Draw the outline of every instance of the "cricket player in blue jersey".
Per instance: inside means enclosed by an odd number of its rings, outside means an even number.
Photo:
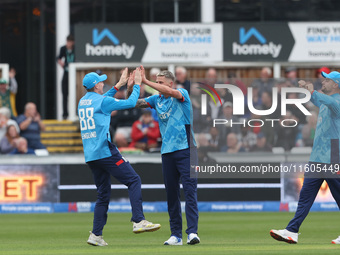
[[[182,245],[182,222],[180,196],[180,181],[182,182],[185,198],[185,209],[187,221],[187,227],[186,232],[188,236],[187,240],[187,244],[196,244],[201,241],[197,234],[199,214],[197,204],[197,179],[190,176],[190,171],[194,171],[197,164],[197,151],[192,129],[191,102],[187,90],[182,88],[178,89],[173,89],[175,78],[173,74],[166,70],[160,72],[157,76],[156,83],[150,81],[146,79],[143,66],[141,66],[142,74],[142,82],[161,93],[147,98],[138,100],[136,107],[145,108],[150,107],[156,109],[159,120],[159,124],[162,140],[161,155],[162,153],[162,167],[167,196],[168,211],[170,219],[171,236],[168,240],[164,242],[164,245]],[[128,86],[128,96],[131,92],[132,88]]]
[[[340,148],[339,144],[340,134],[340,73],[334,71],[328,74],[322,71],[322,76],[325,78],[322,83],[321,93],[314,90],[312,83],[301,80],[299,83],[300,87],[306,88],[312,94],[311,98],[311,102],[319,108],[319,112],[313,147],[310,157],[308,170],[305,170],[305,176],[299,199],[297,210],[294,217],[289,223],[285,230],[271,230],[270,235],[276,240],[294,244],[298,243],[298,232],[301,225],[308,213],[313,203],[324,180],[328,183],[331,193],[340,208],[340,184],[339,175],[336,174],[336,170],[339,170],[340,158]],[[340,236],[336,239],[331,241],[335,244],[340,244]]]
[[[133,232],[138,233],[156,231],[161,227],[160,224],[154,224],[145,220],[142,205],[141,180],[139,176],[111,142],[109,130],[111,115],[112,111],[131,108],[135,106],[140,93],[141,75],[140,69],[136,69],[133,74],[131,74],[128,80],[128,71],[126,67],[117,85],[103,95],[103,81],[107,80],[107,75],[99,75],[93,72],[86,74],[83,80],[83,85],[88,92],[80,99],[78,106],[78,113],[84,152],[86,162],[92,171],[97,191],[97,199],[94,211],[93,229],[86,243],[97,246],[106,246],[107,244],[103,239],[102,232],[107,220],[107,214],[111,191],[111,175],[128,187],[129,196],[132,209]],[[133,87],[133,91],[130,97],[126,100],[118,100],[113,97],[118,90],[128,81],[129,86]]]

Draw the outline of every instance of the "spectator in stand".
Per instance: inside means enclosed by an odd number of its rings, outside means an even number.
[[[243,118],[249,118],[250,116],[250,112],[248,107],[247,96],[247,88],[243,82],[239,79],[236,78],[236,73],[234,72],[228,72],[228,79],[225,84],[229,84],[237,86],[243,92],[244,98],[244,105],[245,113],[243,116]],[[219,95],[223,95],[224,101],[229,101],[233,103],[233,98],[229,90],[225,89],[220,89],[219,93],[223,93]]]
[[[210,132],[209,147],[210,151],[219,151],[220,149],[221,143],[220,145],[219,129],[218,131],[217,127],[212,127],[210,128]]]
[[[7,107],[10,111],[12,117],[16,117],[17,115],[15,98],[17,91],[18,87],[17,82],[15,78],[16,74],[15,68],[11,68],[9,72],[9,83],[4,79],[0,79],[0,107]]]
[[[245,150],[245,151],[249,151],[251,147],[253,147],[256,143],[256,138],[257,140],[256,134],[252,132],[249,126],[245,125],[246,126],[241,126],[241,131],[237,136],[238,141],[240,141],[242,146]]]
[[[242,146],[241,142],[237,139],[237,135],[234,133],[229,133],[226,140],[226,146],[223,146],[221,149],[222,152],[226,152],[229,154],[234,154],[240,152],[245,152],[245,150]]]
[[[253,82],[251,85],[251,87],[257,87],[259,88],[258,93],[258,95],[260,98],[263,92],[264,91],[269,91],[271,92],[274,85],[274,82],[272,78],[271,80],[272,73],[271,69],[268,67],[263,67],[260,74],[260,78],[253,81]]]
[[[217,72],[215,68],[209,68],[206,73],[205,78],[205,79],[204,83],[206,84],[214,87],[215,84],[223,84],[223,82],[219,81],[218,80]]]
[[[252,147],[251,146],[250,152],[272,152],[272,148],[271,146],[267,144],[267,140],[265,136],[261,131],[257,136],[256,144]]]
[[[286,107],[287,112],[290,111],[293,116],[294,114],[294,119],[300,124],[305,124],[306,122],[306,115],[294,104],[288,104]],[[298,94],[296,93],[288,93],[287,96],[288,99],[298,99]]]
[[[149,73],[150,77],[151,82],[152,81],[156,81],[157,76],[158,72],[159,74],[161,70],[159,68],[153,67],[155,68],[151,68]]]
[[[247,93],[247,88],[245,84],[239,79],[237,79],[236,73],[231,71],[229,72],[228,73],[228,80],[224,83],[228,84],[235,85],[242,90],[243,93],[246,97]]]
[[[266,137],[266,142],[271,145],[273,145],[275,140],[275,127],[277,126],[277,122],[274,123],[274,127],[273,129],[272,125],[268,125],[267,123],[261,127],[261,131]],[[261,98],[262,100],[262,110],[267,110],[271,108],[273,103],[272,94],[271,92],[267,91],[263,91]],[[281,105],[279,104],[278,103],[276,109],[272,114],[268,115],[262,116],[262,119],[265,123],[265,119],[280,119],[281,117]]]
[[[296,142],[296,138],[298,134],[298,126],[294,126],[295,122],[288,119],[295,119],[293,115],[290,111],[287,111],[285,116],[284,116],[280,119],[280,123],[277,127],[276,129],[277,139],[275,146],[278,147],[282,147],[286,150],[284,151],[289,151],[294,147],[295,147]],[[284,122],[285,126],[284,126],[280,125],[285,118],[287,120]],[[286,126],[290,126],[288,127],[284,127]]]
[[[195,135],[195,139],[197,139],[198,148],[207,147],[209,146],[209,139],[207,138],[207,134],[203,133],[200,133]]]
[[[19,138],[20,137],[17,128],[16,129],[15,125],[8,125],[6,134],[0,141],[0,153],[3,154],[8,154],[12,152],[15,148],[15,140]]]
[[[233,103],[233,97],[231,93],[230,93],[228,89],[222,88],[215,88],[215,89],[220,97],[223,105],[223,103],[228,101],[232,103]],[[218,100],[219,99],[215,98],[218,103],[217,99]]]
[[[142,83],[140,86],[140,92],[139,99],[143,99],[148,97],[151,96],[153,95],[148,92],[147,93],[147,88],[149,88],[149,86],[146,86],[146,85]],[[155,109],[150,109],[152,116],[153,119],[157,122],[158,122],[158,117],[157,113]]]
[[[111,122],[111,127],[112,131],[115,131],[113,136],[117,147],[128,147],[131,140],[132,125],[133,125],[135,121],[139,120],[139,119],[142,114],[142,108],[131,108],[127,109],[118,111],[113,111],[111,117],[112,115]],[[140,87],[140,94],[139,98],[143,98],[151,96],[151,95],[146,88],[150,87],[143,84]],[[125,99],[126,86],[124,86],[116,93],[115,97],[118,99]],[[158,120],[157,114],[154,109],[151,109],[152,116],[154,120]],[[153,68],[154,70],[151,69],[152,72],[156,72],[157,70]]]
[[[275,79],[275,87],[277,88],[278,94],[279,95],[281,95],[281,92],[282,88],[285,88],[290,86],[291,84],[284,78],[277,78],[279,79]],[[278,100],[280,97],[281,96],[278,96]]]
[[[4,137],[7,131],[7,126],[10,125],[14,125],[17,129],[18,134],[20,131],[19,127],[16,121],[10,119],[11,115],[9,108],[5,107],[1,107],[0,110],[0,140]]]
[[[260,85],[255,83],[253,84],[252,85],[252,99],[253,105],[255,109],[261,109],[262,104],[262,100],[260,95],[259,92],[259,87]]]
[[[324,78],[321,73],[324,72],[327,74],[329,74],[331,72],[329,68],[327,67],[322,67],[317,70],[317,78],[315,82],[314,83],[314,90],[320,91],[322,87],[322,82],[324,79]]]
[[[190,97],[192,105],[193,123],[194,132],[197,133],[204,132],[208,132],[211,125],[211,117],[209,114],[205,115],[201,115],[201,90],[197,88],[201,85],[197,83],[193,83],[192,85],[191,83],[191,90]]]
[[[158,146],[158,139],[161,137],[158,123],[153,119],[152,114],[150,110],[144,110],[140,119],[134,122],[132,126],[132,130],[131,135],[132,141],[129,147],[133,147],[147,151],[151,148],[157,148]]]
[[[186,68],[182,66],[177,66],[175,70],[175,76],[177,85],[177,89],[180,88],[185,88],[188,92],[190,95],[190,82],[187,78],[187,72]]]
[[[297,70],[297,68],[293,66],[289,67],[288,66],[285,70],[285,76],[290,84],[294,87],[298,87]]]
[[[315,135],[316,128],[317,122],[317,113],[313,111],[312,110],[311,115],[307,116],[307,124],[304,125],[302,129],[302,137],[304,146],[312,147]]]
[[[215,95],[214,96],[215,100],[215,101],[213,99],[213,98],[209,96],[208,98],[209,98],[207,105],[207,114],[213,119],[219,118],[217,117],[220,116],[222,112],[222,107],[219,101]],[[221,99],[223,105],[224,102],[224,99]],[[216,101],[217,102],[215,105],[215,102]],[[231,103],[230,101],[229,103]]]
[[[149,73],[150,77],[150,81],[156,82],[157,74],[161,72],[162,71],[158,68],[154,67],[155,68],[151,68]],[[158,91],[154,89],[149,86],[146,86],[145,88],[146,92],[147,92],[152,95],[158,94],[159,93]]]
[[[20,137],[16,139],[14,143],[15,145],[15,149],[10,153],[8,153],[12,155],[19,154],[30,154],[35,155],[35,153],[33,149],[28,147],[28,143],[26,139],[22,137]]]
[[[132,109],[128,109],[117,111],[113,111],[112,114],[111,123],[111,127],[114,132],[114,139],[117,146],[118,147],[128,147],[131,138],[131,134],[132,128],[133,123],[139,119],[142,113],[142,109],[138,108],[130,108]],[[124,86],[118,91],[117,92],[115,96],[118,99],[125,99],[125,96],[126,86]]]
[[[145,88],[149,87],[144,84],[143,83],[140,87],[140,94],[139,99],[145,98],[151,96],[153,95],[151,94],[145,90],[147,89]]]
[[[239,122],[239,118],[237,116],[233,115],[233,111],[232,106],[234,105],[230,102],[225,102],[223,105],[223,114],[217,119],[222,119],[228,121],[224,124],[220,124],[216,125],[219,130],[220,144],[225,144],[225,140],[226,138],[229,133],[233,133],[238,134],[240,131],[240,125],[236,125],[231,123],[238,122]]]
[[[19,115],[17,119],[21,132],[21,136],[27,139],[28,147],[34,149],[46,149],[46,147],[41,143],[40,132],[45,130],[45,126],[41,119],[39,112],[38,112],[35,104],[31,102],[30,102],[25,105],[25,109],[24,114]]]
[[[64,72],[62,80],[62,84],[63,104],[63,117],[65,120],[68,116],[68,89],[69,91],[68,84],[68,75],[69,71],[68,67],[69,63],[75,62],[74,38],[73,35],[68,35],[66,39],[66,45],[62,46],[60,50],[59,54],[57,58],[58,63],[64,70]]]

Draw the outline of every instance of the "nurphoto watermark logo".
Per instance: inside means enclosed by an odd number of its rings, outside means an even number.
[[[238,86],[230,84],[215,84],[213,87],[206,84],[200,83],[199,89],[207,93],[205,94],[201,94],[201,115],[207,115],[207,111],[208,101],[207,96],[209,95],[216,106],[218,103],[213,95],[215,95],[222,107],[222,102],[221,98],[215,89],[226,89],[231,93],[233,101],[232,107],[233,109],[233,115],[237,116],[241,116],[245,115],[245,101],[252,116],[259,116],[262,118],[250,119],[242,119],[237,122],[233,122],[233,120],[219,118],[215,118],[212,120],[213,126],[229,124],[231,125],[229,126],[238,125],[253,127],[261,127],[266,123],[270,123],[272,127],[279,122],[284,127],[294,127],[298,125],[298,121],[294,119],[283,119],[285,118],[278,119],[270,118],[270,115],[274,113],[279,107],[281,116],[287,116],[287,105],[294,105],[298,109],[306,116],[312,115],[309,111],[303,104],[307,103],[310,100],[311,96],[310,92],[304,88],[288,87],[281,88],[281,93],[278,93],[278,87],[272,87],[272,106],[268,109],[255,109],[253,102],[253,88],[248,86],[247,92],[247,96],[245,96],[242,90]],[[297,98],[288,98],[288,93],[295,93],[300,96]]]

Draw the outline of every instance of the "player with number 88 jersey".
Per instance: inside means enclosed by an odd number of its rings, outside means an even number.
[[[156,231],[160,228],[160,224],[154,224],[145,220],[142,207],[141,180],[139,176],[132,167],[122,156],[115,145],[112,144],[109,129],[112,111],[131,108],[135,106],[140,93],[141,75],[140,70],[136,69],[128,78],[128,71],[126,67],[119,81],[115,86],[103,95],[103,82],[108,77],[105,75],[99,75],[93,72],[86,74],[83,80],[83,85],[88,92],[80,99],[78,106],[78,112],[85,159],[92,171],[97,190],[98,195],[94,212],[93,229],[87,242],[92,245],[99,246],[104,246],[108,244],[102,239],[102,232],[107,220],[107,214],[111,191],[111,182],[110,175],[114,176],[117,180],[128,187],[130,200],[132,211],[133,232],[136,233]],[[126,84],[127,80],[130,85],[135,84],[131,96],[126,100],[118,100],[113,97],[120,87]]]

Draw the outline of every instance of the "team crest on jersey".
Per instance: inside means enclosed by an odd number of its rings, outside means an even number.
[[[172,111],[172,109],[171,107],[169,111],[162,114],[159,114],[159,118],[163,120],[168,119],[169,118]]]

